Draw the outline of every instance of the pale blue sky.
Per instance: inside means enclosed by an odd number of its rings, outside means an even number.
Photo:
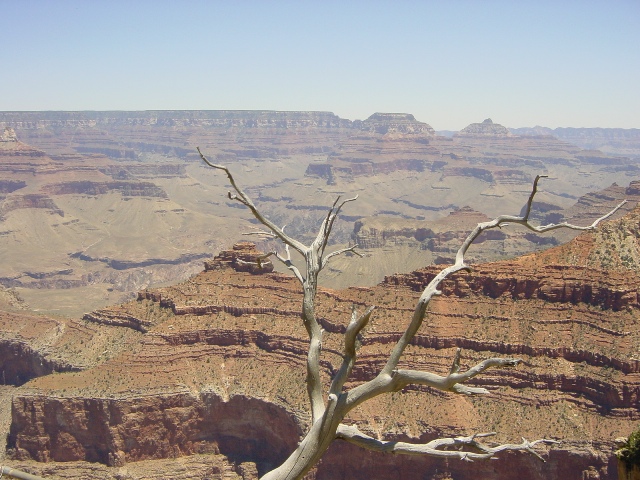
[[[64,1],[0,0],[0,110],[268,109],[273,110],[327,110],[349,119],[363,119],[375,112],[409,112],[438,129],[458,129],[488,117],[508,127],[552,126],[640,128],[640,0],[608,1],[320,1]]]

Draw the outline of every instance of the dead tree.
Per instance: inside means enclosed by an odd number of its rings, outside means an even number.
[[[479,235],[486,230],[517,224],[539,233],[561,228],[576,230],[592,230],[603,220],[614,214],[625,202],[586,227],[563,223],[535,226],[528,220],[541,176],[536,177],[523,216],[501,215],[490,221],[478,224],[465,240],[457,253],[454,264],[445,268],[428,283],[418,301],[409,324],[392,350],[385,365],[375,378],[348,390],[343,389],[357,358],[356,338],[370,320],[374,305],[361,314],[353,309],[350,322],[345,332],[342,364],[327,387],[322,384],[319,365],[323,332],[316,318],[315,305],[319,273],[333,257],[349,252],[357,253],[354,246],[326,253],[330,232],[339,213],[346,203],[354,201],[357,197],[344,200],[337,199],[329,210],[314,241],[308,246],[291,237],[261,213],[248,196],[240,189],[228,168],[210,162],[197,148],[202,159],[208,166],[225,172],[233,189],[227,196],[245,205],[262,225],[268,229],[264,234],[282,240],[286,254],[273,251],[265,254],[258,262],[274,256],[290,270],[304,287],[301,317],[309,337],[306,384],[310,403],[311,425],[296,449],[280,466],[263,476],[263,480],[290,480],[302,478],[320,459],[334,440],[340,439],[370,450],[397,454],[424,455],[465,460],[488,459],[505,450],[527,451],[544,461],[541,455],[533,449],[536,445],[558,443],[552,440],[541,439],[530,442],[523,438],[521,443],[491,446],[478,440],[492,436],[496,433],[478,433],[470,436],[437,439],[421,444],[380,440],[367,435],[355,426],[341,423],[347,414],[362,403],[381,394],[396,392],[410,385],[422,385],[445,391],[466,395],[488,394],[487,389],[466,385],[465,382],[491,368],[515,367],[522,360],[517,358],[489,358],[463,372],[460,371],[460,349],[456,350],[448,376],[443,376],[428,372],[398,368],[398,362],[423,323],[429,303],[433,297],[441,294],[437,287],[449,276],[461,270],[472,270],[465,262],[466,252]],[[304,269],[300,269],[291,262],[290,248],[297,251],[304,259]]]

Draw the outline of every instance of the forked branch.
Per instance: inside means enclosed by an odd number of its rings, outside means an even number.
[[[236,200],[248,207],[256,219],[268,228],[279,238],[285,243],[289,245],[304,255],[307,248],[300,242],[294,239],[288,235],[281,229],[262,214],[256,207],[246,193],[239,188],[233,176],[227,167],[210,162],[202,153],[197,146],[197,150],[202,160],[209,166],[215,169],[222,170],[226,175],[231,185],[236,193],[229,192],[228,197],[233,200]]]
[[[260,267],[262,261],[272,256],[276,257],[279,261],[287,267],[302,284],[304,284],[304,279],[301,273],[297,267],[293,264],[290,257],[290,253],[289,246],[285,244],[286,257],[281,256],[277,251],[272,251],[264,254],[260,256],[256,257],[256,261]]]
[[[322,262],[320,268],[323,269],[331,258],[345,253],[350,252],[362,258],[364,256],[355,250],[358,246],[357,244],[350,247],[337,250],[328,254],[322,258]]]
[[[460,394],[473,395],[490,393],[485,388],[468,386],[463,383],[491,368],[514,367],[520,363],[522,359],[512,358],[490,358],[484,360],[460,374],[460,365],[461,349],[457,348],[449,375],[443,376],[428,372],[406,369],[396,369],[389,375],[381,374],[368,382],[355,387],[347,393],[346,403],[351,409],[371,398],[384,393],[397,392],[410,385],[419,385],[428,386],[440,390]]]
[[[339,370],[333,380],[330,390],[331,395],[340,393],[345,382],[348,378],[356,361],[356,345],[358,336],[362,330],[368,323],[375,307],[370,306],[364,314],[358,315],[355,305],[352,310],[351,320],[345,332],[345,341],[343,361]]]
[[[428,372],[401,369],[396,371],[392,377],[392,383],[394,391],[398,391],[409,385],[426,385],[440,390],[466,394],[485,394],[489,393],[485,388],[470,387],[462,383],[482,373],[489,368],[499,368],[516,366],[522,359],[504,358],[491,358],[485,360],[463,373],[455,372],[451,372],[446,376],[441,376]]]
[[[303,286],[302,319],[309,338],[309,346],[307,354],[307,387],[312,413],[312,421],[316,421],[325,411],[325,402],[323,396],[320,371],[319,367],[323,332],[315,316],[315,298],[317,291],[317,279],[319,273],[329,259],[335,256],[348,251],[354,251],[355,246],[331,253],[325,257],[324,253],[335,221],[342,208],[345,204],[356,200],[358,196],[341,201],[339,196],[335,201],[321,224],[318,234],[310,246],[306,246],[284,232],[284,227],[280,228],[263,215],[254,204],[247,194],[240,189],[231,173],[227,167],[210,162],[198,148],[198,152],[203,161],[210,167],[223,171],[226,175],[235,193],[229,193],[229,198],[236,200],[248,207],[256,219],[285,244],[287,257],[284,257],[274,251],[258,259],[259,262],[273,255],[290,269]],[[305,263],[304,273],[293,264],[290,257],[289,247],[293,248],[303,256]],[[259,232],[260,235],[269,235],[269,232]]]
[[[312,248],[316,247],[321,258],[324,256],[324,252],[326,247],[335,221],[340,211],[345,204],[357,200],[358,196],[356,195],[355,197],[347,199],[341,202],[339,197],[335,200],[327,215],[322,223],[317,236],[312,245]],[[344,250],[346,251],[351,250],[354,246],[349,249]]]
[[[606,214],[598,218],[591,224],[587,226],[579,226],[567,222],[553,223],[542,226],[537,226],[530,224],[529,219],[534,198],[538,188],[538,184],[541,178],[546,178],[546,176],[537,175],[534,181],[532,191],[527,202],[524,215],[520,216],[501,215],[490,221],[478,224],[474,230],[468,236],[458,251],[456,257],[455,265],[460,266],[464,266],[464,256],[471,245],[483,231],[495,228],[501,228],[510,224],[519,224],[537,233],[541,233],[557,229],[564,228],[580,231],[584,231],[593,230],[602,221],[608,218],[617,212],[626,202],[626,199]]]

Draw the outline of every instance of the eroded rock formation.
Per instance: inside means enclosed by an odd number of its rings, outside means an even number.
[[[231,268],[236,271],[241,272],[247,272],[256,274],[269,273],[273,271],[274,267],[270,259],[259,259],[265,252],[258,251],[254,243],[248,242],[242,242],[234,245],[232,250],[220,252],[213,260],[204,262],[205,271],[210,270]]]
[[[254,262],[259,253],[252,244],[242,243],[216,257],[201,274],[182,284],[141,292],[136,301],[112,309],[111,318],[137,319],[146,324],[139,341],[89,370],[32,379],[27,392],[15,396],[10,444],[15,461],[38,466],[29,459],[54,462],[89,460],[117,467],[125,463],[202,453],[223,454],[236,463],[253,462],[261,473],[290,450],[307,421],[304,384],[305,334],[299,320],[299,285],[290,277],[270,271],[259,275],[242,270],[242,262]],[[514,370],[496,370],[474,381],[493,391],[493,396],[474,399],[413,388],[355,410],[350,420],[370,434],[411,441],[489,430],[500,431],[500,440],[543,437],[564,439],[549,451],[545,465],[526,455],[505,455],[498,461],[473,466],[473,474],[500,479],[533,478],[616,478],[612,457],[613,439],[629,432],[640,417],[640,360],[635,349],[640,338],[635,318],[639,309],[636,273],[622,267],[603,276],[602,270],[558,264],[544,265],[546,256],[532,255],[518,261],[480,265],[473,273],[456,275],[443,286],[444,295],[435,301],[425,326],[406,355],[405,365],[437,372],[448,370],[454,348],[461,347],[466,365],[491,355],[522,356],[524,365]],[[378,287],[320,291],[318,316],[325,331],[323,373],[328,378],[340,363],[341,339],[352,304],[379,306],[364,336],[353,381],[367,380],[377,373],[412,310],[418,291],[433,274],[433,267],[412,273],[390,277]],[[454,479],[470,475],[469,464],[372,454],[337,443],[315,470],[313,478],[378,478],[382,475],[399,475],[406,480],[447,472]],[[582,239],[571,244],[579,251]]]
[[[225,400],[212,391],[205,391],[196,396],[183,390],[152,395],[132,395],[116,398],[61,398],[39,395],[17,397],[12,404],[13,422],[8,444],[15,459],[33,458],[40,462],[56,461],[60,462],[81,461],[98,462],[111,466],[121,466],[128,462],[152,459],[172,458],[203,453],[223,453],[234,462],[249,459],[258,465],[260,474],[284,460],[301,433],[295,418],[283,408],[256,398],[238,396]]]
[[[313,230],[337,195],[366,191],[368,199],[335,223],[336,242],[349,243],[354,221],[387,216],[391,222],[437,221],[450,212],[470,204],[483,214],[516,213],[522,206],[534,175],[545,173],[565,183],[560,188],[552,185],[538,197],[548,210],[540,221],[559,218],[572,203],[597,185],[602,188],[614,180],[624,186],[639,170],[634,160],[592,150],[587,151],[552,136],[503,135],[503,127],[488,122],[476,125],[479,135],[436,136],[430,125],[407,113],[376,113],[361,121],[344,120],[329,112],[233,111],[148,111],[144,112],[0,112],[0,177],[0,212],[5,221],[0,229],[0,250],[14,253],[2,257],[1,284],[18,288],[46,290],[77,288],[102,288],[103,305],[125,299],[115,291],[131,296],[151,283],[185,278],[199,270],[199,259],[234,241],[252,225],[237,211],[228,211],[235,204],[210,195],[223,187],[221,178],[198,167],[197,145],[213,159],[243,172],[242,182],[258,203],[267,203],[270,217],[302,239]],[[348,276],[347,269],[335,269],[336,281],[343,286],[372,277],[371,285],[393,271],[391,258],[385,259],[385,270],[371,275]],[[539,238],[518,237],[497,251],[508,257],[545,245]],[[48,309],[55,299],[26,292],[36,308]],[[410,270],[433,259],[424,255],[398,267]],[[448,244],[433,252],[434,259],[449,259]],[[77,315],[98,307],[97,301],[66,313]],[[34,278],[28,273],[47,274],[72,270],[73,274]],[[378,231],[393,231],[395,227],[381,225]],[[398,251],[389,257],[407,256]],[[496,258],[479,254],[478,259]]]
[[[501,137],[510,136],[511,134],[507,128],[501,125],[493,123],[493,121],[489,118],[480,123],[472,123],[456,134],[458,136],[482,136]]]

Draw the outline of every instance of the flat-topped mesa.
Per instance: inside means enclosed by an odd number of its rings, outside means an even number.
[[[510,137],[512,135],[507,128],[499,124],[496,124],[489,118],[480,123],[472,123],[459,132],[454,135],[454,137],[471,137],[475,136],[488,137]]]
[[[250,242],[239,242],[234,245],[231,250],[226,250],[221,252],[210,261],[204,262],[205,271],[229,268],[239,272],[248,272],[254,274],[258,274],[271,273],[274,269],[273,263],[269,259],[257,260],[264,255],[264,252],[259,251],[254,243]]]
[[[428,124],[416,120],[412,114],[402,113],[384,113],[376,112],[364,121],[353,121],[354,127],[358,128],[361,130],[383,134],[395,134],[393,133],[420,135],[435,136],[435,130]]]

